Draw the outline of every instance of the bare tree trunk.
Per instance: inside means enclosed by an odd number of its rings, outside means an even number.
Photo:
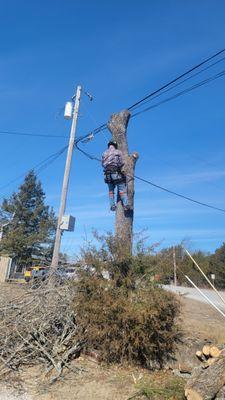
[[[118,144],[118,149],[122,151],[125,161],[125,166],[124,170],[127,178],[127,186],[128,200],[130,207],[130,211],[124,211],[120,198],[117,199],[116,221],[115,226],[115,235],[118,240],[120,240],[123,246],[124,254],[132,254],[133,230],[134,204],[134,175],[135,165],[138,158],[138,153],[134,152],[131,156],[129,154],[127,138],[127,128],[131,113],[127,110],[125,110],[112,115],[108,123],[108,128],[112,134],[113,138]]]

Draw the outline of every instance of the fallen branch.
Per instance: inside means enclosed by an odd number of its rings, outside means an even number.
[[[8,373],[17,371],[23,366],[43,364],[48,372],[56,373],[52,382],[58,379],[61,375],[64,367],[68,367],[71,360],[79,356],[85,341],[78,340],[77,333],[76,317],[73,309],[74,289],[72,285],[65,284],[60,286],[54,285],[46,282],[33,290],[24,290],[24,296],[18,296],[14,299],[1,293],[0,302],[0,376]]]

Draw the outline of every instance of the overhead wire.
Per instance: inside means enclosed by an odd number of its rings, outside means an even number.
[[[68,145],[67,145],[63,147],[58,151],[52,154],[34,166],[29,169],[32,170],[36,171],[37,175],[39,174],[45,169],[59,157],[68,147]],[[0,190],[2,190],[6,188],[17,181],[24,177],[27,174],[25,173],[18,175],[17,177],[11,180],[7,183],[1,186],[0,185]],[[3,198],[4,196],[4,195],[0,197]]]
[[[199,205],[225,213],[225,209],[217,207],[207,203],[202,202],[174,191],[166,188],[160,185],[154,183],[144,178],[142,178],[136,175],[133,176],[127,175],[129,178],[138,180],[148,184],[158,189],[159,189],[168,193],[184,199],[191,202],[195,203]],[[87,157],[92,160],[97,160],[95,161],[102,162],[99,158],[92,155],[88,153],[80,148],[78,143],[75,143],[75,148],[76,146],[77,150]]]
[[[207,58],[201,62],[194,66],[189,69],[183,73],[179,75],[167,83],[163,85],[158,89],[150,93],[141,99],[134,103],[130,106],[129,105],[128,110],[131,110],[136,106],[140,104],[144,101],[153,96],[161,91],[179,80],[185,76],[189,74],[199,68],[203,65],[225,52],[225,48],[223,48],[223,49],[215,53],[211,56]]]
[[[220,59],[187,78],[181,81],[179,80],[194,71],[216,57],[225,52],[225,49],[222,50],[209,57],[203,61],[159,88],[142,99],[128,107],[128,110],[131,110],[143,103],[146,104],[147,101],[153,100],[157,97],[176,87],[181,84],[205,71],[219,63],[225,59],[225,57]],[[176,93],[172,96],[168,97],[157,103],[140,111],[137,112],[130,117],[133,118],[140,114],[157,107],[162,104],[172,100],[176,98],[200,87],[208,83],[225,75],[225,70],[223,70],[218,73],[211,76],[181,91]],[[169,189],[150,181],[136,175],[131,179],[136,179],[148,184],[154,187],[176,196],[205,207],[216,210],[221,212],[225,212],[225,209],[214,206],[210,204],[199,201]],[[83,141],[91,139],[98,133],[107,128],[107,124],[103,124],[90,133],[79,138],[75,142],[75,147],[82,153],[87,157],[92,160],[101,161],[99,158],[92,155],[83,150],[79,147],[79,143]],[[176,82],[178,82],[170,88],[171,85]]]
[[[187,200],[202,206],[210,208],[215,210],[220,211],[225,213],[225,209],[220,208],[194,199],[190,197],[183,195],[177,192],[171,190],[159,185],[152,182],[146,179],[140,177],[136,175],[134,175],[134,178],[148,184],[161,190],[176,196]]]
[[[225,52],[225,48],[224,48],[204,60],[173,79],[158,89],[152,92],[133,104],[127,108],[130,112],[134,110],[150,101],[152,101],[156,98],[175,88],[180,85],[189,80],[209,69],[221,62],[225,60],[225,57],[223,57],[211,64],[181,81],[180,80],[184,77],[190,74],[207,63]],[[136,113],[131,115],[132,119],[140,114],[155,108],[178,97],[206,84],[225,75],[225,71],[224,70],[204,80],[199,82],[194,85],[179,92],[174,95],[159,102],[147,108]],[[88,138],[91,133],[93,137],[97,134],[107,129],[107,123],[104,123],[87,134],[77,139],[77,143],[78,142],[83,139]],[[177,83],[174,85],[172,84]]]
[[[0,133],[0,135],[14,135],[19,136],[36,137],[54,138],[68,138],[68,136],[64,135],[40,134],[31,133],[23,132],[11,131],[7,131],[1,130]]]
[[[157,103],[150,106],[131,115],[131,119],[141,114],[157,107],[161,105],[177,98],[198,88],[223,76],[225,75],[225,70],[222,70],[222,71],[207,78],[173,95],[164,99]],[[92,139],[96,136],[95,135],[107,129],[107,124],[105,123],[96,128],[88,133],[79,137],[75,140],[75,144],[86,140],[86,138],[88,142],[88,138]],[[158,94],[155,98],[159,96]]]
[[[225,57],[224,57],[204,68],[188,77],[180,81],[164,90],[161,91],[157,94],[153,96],[152,96],[138,105],[133,107],[132,111],[133,111],[151,101],[152,101],[157,98],[168,92],[181,85],[189,80],[194,78],[209,69],[223,61],[225,61]]]
[[[57,152],[53,154],[40,164],[43,164],[38,167],[40,168],[35,167],[34,170],[36,170],[37,175],[41,173],[44,170],[50,165],[63,154],[68,147],[68,145],[66,145]]]
[[[134,114],[132,114],[131,118],[133,118],[141,114],[157,107],[161,105],[177,98],[196,89],[225,75],[225,70],[224,70],[204,80],[199,82],[194,85],[179,92],[175,94],[174,95],[162,100],[159,102],[148,107],[143,110],[139,111]]]
[[[168,87],[177,82],[181,79],[202,66],[213,59],[224,53],[225,49],[222,49],[186,71],[178,76],[171,80],[167,83],[159,88],[160,89],[155,90],[130,106],[126,109],[131,110],[136,109],[139,105],[143,105],[147,102],[156,98],[160,96],[168,91],[173,89],[179,85],[201,73],[210,68],[211,68],[225,59],[224,57],[220,59],[187,78],[173,86],[170,88]],[[21,132],[13,131],[9,131],[1,130],[0,135],[14,135],[35,137],[56,138],[69,138],[65,135],[40,134]],[[93,130],[89,133],[82,136],[77,139],[79,141],[86,138],[91,134],[95,135],[107,129],[107,123],[103,123],[98,127]],[[176,97],[172,97],[164,100],[162,102],[158,103],[150,108],[143,110],[138,113],[132,115],[132,118],[141,113],[147,111],[160,105],[181,95],[188,92],[185,91],[177,94]],[[208,80],[202,81],[197,87],[207,83],[212,80],[224,75],[223,74],[219,76],[212,77]],[[192,87],[186,90],[188,91],[194,90],[195,87]]]
[[[127,108],[131,110],[142,104],[143,105],[152,98],[153,99],[176,87],[181,84],[217,64],[225,59],[225,57],[210,65],[202,70],[169,88],[172,84],[177,82],[181,79],[213,59],[225,52],[225,48],[214,54],[170,81],[156,90],[147,95]],[[176,98],[193,90],[225,75],[225,70],[218,73],[183,90],[163,100],[132,115],[133,118],[160,105]],[[225,212],[225,210],[193,199],[187,196],[177,193],[138,176],[135,176],[135,178],[167,192],[198,204],[207,207],[220,211]],[[78,137],[75,142],[77,149],[90,159],[100,161],[97,157],[92,156],[86,152],[80,149],[78,145],[80,141],[89,140],[88,138],[93,138],[97,134],[107,129],[107,124],[104,123],[89,133],[85,135]],[[52,155],[42,162],[38,164],[39,168],[39,172],[45,168],[57,158],[68,147],[66,146],[58,152]],[[46,137],[61,137],[65,138],[68,136],[57,135],[35,134],[31,134],[22,132],[0,131],[0,134],[31,136]],[[17,180],[21,178],[21,175],[12,181],[2,187],[6,187]]]

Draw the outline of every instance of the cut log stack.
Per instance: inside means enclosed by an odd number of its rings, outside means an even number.
[[[205,344],[202,349],[196,352],[196,356],[202,363],[200,366],[194,369],[191,378],[189,379],[185,388],[185,395],[188,400],[210,400],[215,399],[220,400],[225,399],[225,350],[224,346],[218,346]]]

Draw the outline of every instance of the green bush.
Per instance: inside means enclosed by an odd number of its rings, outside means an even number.
[[[121,363],[125,361],[151,368],[156,367],[162,367],[163,363],[173,354],[176,342],[178,340],[179,334],[176,324],[176,319],[179,313],[179,304],[172,294],[166,292],[160,288],[151,285],[147,287],[132,289],[121,281],[121,283],[118,287],[118,279],[114,280],[113,279],[107,280],[100,277],[95,274],[85,273],[77,283],[77,290],[74,304],[80,337],[86,339],[86,349],[98,351],[100,358],[107,363]]]

